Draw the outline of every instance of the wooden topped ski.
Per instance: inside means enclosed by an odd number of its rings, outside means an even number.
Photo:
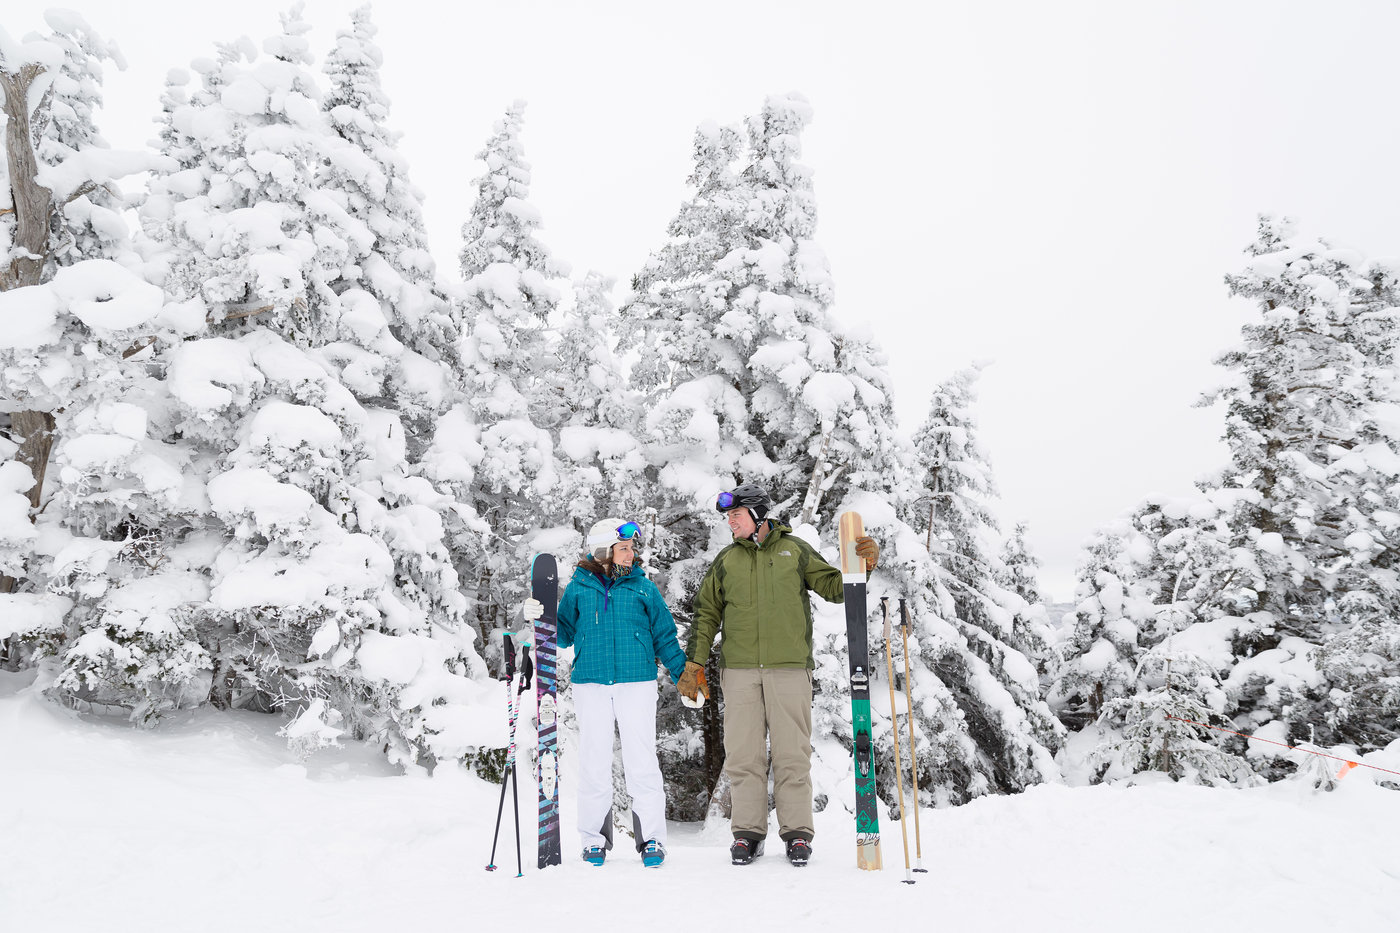
[[[856,798],[857,866],[864,871],[882,869],[873,750],[869,687],[869,659],[866,598],[866,568],[864,560],[856,553],[856,540],[864,536],[862,519],[857,512],[845,512],[838,518],[844,603],[847,624],[850,682],[852,702],[852,727]]]

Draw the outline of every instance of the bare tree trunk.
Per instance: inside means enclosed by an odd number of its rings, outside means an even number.
[[[8,266],[0,267],[0,291],[40,284],[49,249],[49,226],[53,211],[52,191],[37,183],[38,162],[34,147],[28,94],[34,82],[45,71],[42,65],[27,63],[14,72],[0,63],[0,88],[4,95],[3,110],[6,117],[6,140],[7,165],[15,216],[12,259]],[[11,414],[12,431],[22,440],[17,459],[29,466],[36,482],[28,493],[34,514],[39,507],[48,461],[54,441],[54,415],[45,411],[23,411]],[[12,592],[16,584],[15,578],[0,576],[0,592]]]
[[[36,481],[28,493],[32,509],[36,515],[41,505],[41,495],[51,451],[54,445],[55,419],[53,413],[37,411],[12,412],[11,419],[12,430],[20,442],[18,459],[29,466]]]
[[[7,164],[16,218],[16,230],[13,244],[15,255],[7,268],[0,268],[0,291],[28,285],[39,284],[49,245],[49,225],[53,210],[52,191],[37,184],[38,160],[34,149],[28,99],[30,88],[44,70],[42,66],[30,63],[13,72],[0,67],[0,87],[4,93]]]
[[[828,450],[835,426],[828,422],[823,424],[822,443],[814,464],[812,474],[800,519],[800,524],[814,524],[822,495],[822,484],[826,474]]]

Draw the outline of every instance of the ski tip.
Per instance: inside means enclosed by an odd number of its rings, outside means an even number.
[[[533,555],[531,559],[529,575],[533,578],[537,575],[537,570],[544,571],[549,578],[557,578],[558,563],[553,554],[541,552]]]
[[[854,583],[856,575],[860,577],[859,582],[865,582],[866,566],[865,562],[856,552],[856,541],[865,535],[861,516],[855,512],[844,512],[839,519],[840,568],[843,573],[843,583]]]

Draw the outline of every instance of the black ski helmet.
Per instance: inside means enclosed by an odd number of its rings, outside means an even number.
[[[764,520],[773,504],[771,497],[765,489],[755,484],[745,483],[728,492],[720,493],[716,501],[716,511],[723,512],[740,507],[747,508],[753,516],[756,524]]]

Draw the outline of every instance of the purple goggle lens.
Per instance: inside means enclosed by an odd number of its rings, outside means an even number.
[[[717,498],[717,506],[721,509],[729,509],[733,507],[735,503],[735,496],[730,492],[721,492]]]

